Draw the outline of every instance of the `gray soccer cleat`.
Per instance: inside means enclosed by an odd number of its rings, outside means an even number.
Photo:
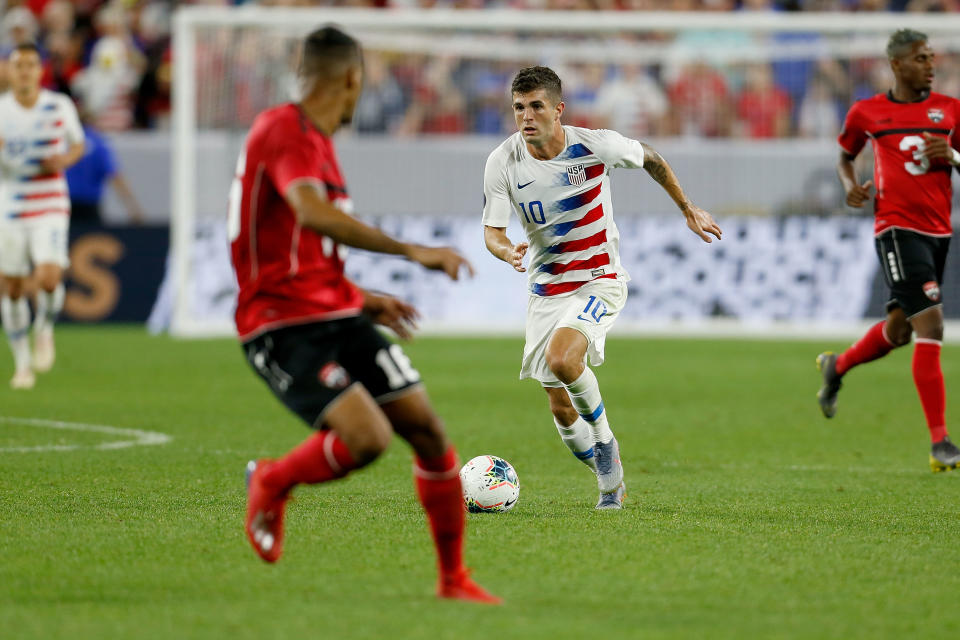
[[[623,470],[620,457],[619,447],[616,438],[612,438],[607,444],[595,443],[594,448],[597,471],[598,487],[601,494],[615,493],[621,486],[623,482]]]
[[[931,469],[934,473],[956,469],[960,463],[960,449],[946,437],[944,439],[932,445],[931,452],[929,460]]]
[[[625,486],[622,482],[619,487],[613,492],[600,494],[598,502],[595,509],[600,510],[618,510],[623,508],[623,503],[625,495]]]
[[[825,417],[831,418],[836,414],[837,394],[841,387],[841,381],[842,377],[836,373],[836,366],[837,354],[828,351],[818,355],[816,362],[818,368],[822,374],[823,385],[816,394],[822,411]]]

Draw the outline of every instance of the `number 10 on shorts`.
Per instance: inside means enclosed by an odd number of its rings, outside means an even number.
[[[375,362],[379,366],[386,376],[391,389],[395,389],[420,381],[420,374],[413,368],[409,359],[403,352],[399,345],[393,344],[388,349],[380,349],[375,356]]]
[[[600,299],[595,296],[590,296],[587,303],[582,312],[578,315],[578,319],[588,321],[592,320],[597,323],[607,314],[608,310],[607,306]]]

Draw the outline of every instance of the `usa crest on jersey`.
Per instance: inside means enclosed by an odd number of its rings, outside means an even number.
[[[577,164],[579,165],[574,165],[567,168],[567,172],[569,183],[573,186],[580,186],[586,181],[585,168],[583,164]]]
[[[931,121],[935,123],[938,123],[943,120],[944,116],[944,112],[938,108],[930,108],[928,111],[928,116]]]

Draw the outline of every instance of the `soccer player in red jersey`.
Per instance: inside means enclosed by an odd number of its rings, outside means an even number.
[[[284,506],[294,486],[332,481],[373,461],[386,448],[395,432],[409,442],[415,452],[414,473],[417,492],[427,515],[437,551],[440,573],[438,597],[493,603],[500,601],[471,580],[462,561],[465,515],[456,453],[429,401],[418,374],[399,345],[389,343],[373,326],[375,322],[389,327],[405,338],[417,316],[415,308],[389,296],[362,291],[345,278],[341,245],[401,256],[456,279],[461,269],[473,270],[455,250],[402,243],[351,217],[352,206],[330,137],[341,125],[349,123],[362,88],[362,55],[358,42],[334,27],[324,27],[306,36],[299,73],[303,98],[299,103],[279,105],[260,114],[249,132],[231,191],[229,220],[232,260],[240,287],[235,322],[249,363],[281,401],[317,431],[281,459],[252,461],[248,466],[247,536],[255,551],[267,562],[276,562],[282,553]]]
[[[940,287],[951,234],[951,171],[960,164],[960,101],[931,91],[934,55],[925,34],[902,28],[890,37],[886,50],[896,82],[892,90],[855,103],[848,113],[838,142],[841,148],[838,171],[849,206],[860,208],[870,199],[873,182],[858,183],[853,162],[869,138],[872,142],[875,158],[874,178],[877,191],[874,202],[876,249],[891,294],[886,319],[872,327],[860,340],[839,355],[829,352],[818,355],[817,362],[822,374],[822,386],[817,395],[825,417],[834,417],[842,377],[855,366],[880,358],[895,348],[910,343],[911,333],[917,333],[911,368],[932,441],[930,464],[934,472],[956,468],[960,460],[960,450],[949,440],[945,419],[945,392],[940,360],[943,318]]]

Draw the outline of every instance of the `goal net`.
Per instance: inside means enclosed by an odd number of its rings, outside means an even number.
[[[472,331],[521,326],[525,287],[484,254],[480,237],[481,178],[485,156],[514,130],[509,107],[509,82],[517,69],[539,63],[553,67],[564,81],[565,124],[611,128],[652,144],[670,161],[693,200],[713,213],[727,233],[723,241],[705,248],[686,230],[671,202],[646,175],[614,174],[614,198],[626,267],[633,273],[634,321],[651,322],[728,318],[741,322],[796,321],[849,324],[876,310],[876,270],[869,218],[845,210],[835,174],[836,136],[851,102],[887,89],[893,82],[883,50],[891,33],[904,26],[927,32],[939,59],[935,91],[960,96],[960,18],[945,15],[877,14],[587,12],[309,9],[182,7],[175,16],[175,90],[172,168],[172,246],[165,291],[171,332],[183,336],[230,334],[235,293],[225,229],[227,194],[244,134],[259,110],[296,97],[295,73],[301,37],[321,24],[336,23],[359,39],[365,50],[365,88],[352,127],[337,135],[338,149],[359,216],[407,239],[458,245],[482,272],[474,284],[457,287],[401,262],[355,252],[348,261],[348,273],[363,285],[400,294],[420,305],[439,329]],[[865,176],[871,158],[861,157]]]

